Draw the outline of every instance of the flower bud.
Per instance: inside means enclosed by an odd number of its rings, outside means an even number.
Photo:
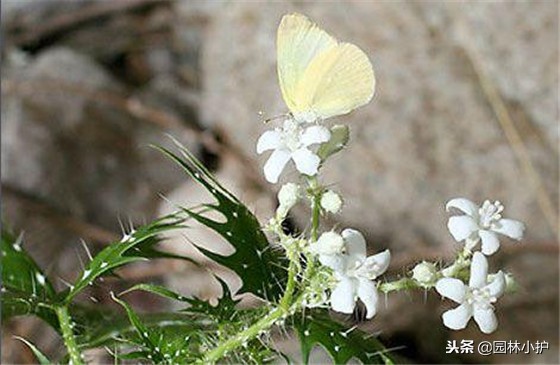
[[[284,218],[292,207],[298,202],[299,196],[299,186],[294,183],[288,183],[283,185],[278,193],[279,206],[277,209],[277,216]]]
[[[508,273],[504,273],[505,283],[506,284],[505,293],[514,293],[519,289],[519,285],[514,278],[512,274]],[[498,274],[489,274],[487,280],[488,282],[492,282]]]
[[[344,241],[341,235],[335,232],[330,231],[322,234],[317,241],[310,246],[310,250],[314,253],[320,255],[333,255],[342,253],[344,246]]]
[[[340,210],[342,206],[342,200],[340,196],[336,193],[330,190],[328,190],[322,195],[320,203],[322,208],[326,211],[334,214],[340,211]]]
[[[424,261],[414,266],[412,278],[416,281],[422,286],[431,286],[436,283],[437,277],[437,270],[436,266],[432,263],[426,262]]]

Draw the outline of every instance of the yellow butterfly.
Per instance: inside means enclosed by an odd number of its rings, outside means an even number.
[[[303,15],[295,13],[283,16],[279,26],[277,36],[277,56],[279,81],[283,97],[291,113],[296,120],[302,122],[311,122],[331,117],[345,114],[369,102],[373,96],[375,87],[375,79],[372,65],[365,53],[359,48],[353,44],[339,42]]]

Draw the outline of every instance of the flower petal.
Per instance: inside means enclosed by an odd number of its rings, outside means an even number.
[[[478,308],[474,307],[474,318],[480,329],[483,333],[487,334],[491,333],[495,331],[498,325],[497,319],[495,314],[492,308]]]
[[[389,265],[391,259],[391,255],[389,250],[387,249],[375,255],[367,257],[360,267],[356,270],[356,274],[360,276],[364,277],[370,280],[373,280],[382,274],[386,271]]]
[[[442,318],[445,326],[451,329],[456,330],[464,329],[472,316],[473,309],[471,304],[464,303],[454,309],[450,310],[443,313]]]
[[[317,254],[324,254],[329,255],[342,254],[344,247],[344,242],[343,237],[339,234],[333,231],[329,231],[322,234],[316,242],[310,245],[310,251]]]
[[[491,227],[493,231],[507,236],[514,239],[519,240],[523,237],[523,234],[525,229],[525,225],[521,222],[516,220],[508,219],[501,219]]]
[[[329,141],[331,137],[331,133],[326,127],[320,126],[311,126],[306,129],[302,135],[300,140],[302,144],[306,147],[314,144],[323,143]]]
[[[266,180],[272,183],[277,183],[279,175],[280,175],[290,158],[289,152],[282,150],[277,149],[273,151],[268,160],[264,166],[264,172]]]
[[[354,229],[347,228],[341,232],[343,238],[345,242],[345,247],[347,255],[351,257],[355,261],[361,261],[365,260],[366,256],[366,242],[364,236],[358,231]]]
[[[469,286],[472,288],[480,288],[484,287],[487,283],[488,262],[486,258],[483,254],[479,252],[475,252],[473,255],[470,269],[470,273]]]
[[[297,170],[302,173],[310,176],[314,176],[317,173],[320,162],[320,158],[308,149],[306,148],[301,148],[296,151],[292,153],[292,158],[296,165]]]
[[[353,279],[345,276],[340,278],[340,280],[335,289],[332,291],[330,299],[332,309],[338,312],[349,314],[353,313],[355,305],[356,285]]]
[[[454,301],[458,303],[462,303],[464,301],[466,293],[466,289],[465,285],[461,280],[454,278],[441,278],[436,284],[436,291],[441,295]]]
[[[490,231],[484,230],[480,230],[479,233],[482,242],[481,246],[481,250],[484,255],[491,255],[495,253],[499,249],[500,245],[499,240],[496,234]]]
[[[472,217],[478,217],[478,211],[479,207],[473,202],[468,199],[464,198],[456,198],[449,201],[446,205],[446,211],[450,211],[451,208],[455,208],[459,210]]]
[[[342,273],[346,271],[346,256],[342,255],[319,255],[319,260],[321,264],[330,268],[334,271],[338,273]]]
[[[259,137],[256,148],[258,155],[265,151],[278,148],[281,143],[281,133],[277,130],[267,130]]]
[[[484,287],[488,289],[489,294],[493,297],[498,298],[504,294],[506,287],[506,279],[504,274],[501,270],[497,274],[493,275],[492,281],[487,285]]]
[[[363,278],[359,278],[357,293],[359,298],[366,307],[367,311],[366,318],[371,319],[376,314],[377,310],[378,295],[376,286],[374,282]]]
[[[455,240],[459,242],[468,238],[475,232],[479,229],[477,222],[471,217],[467,215],[462,216],[454,216],[450,217],[447,226],[450,232],[453,236]]]

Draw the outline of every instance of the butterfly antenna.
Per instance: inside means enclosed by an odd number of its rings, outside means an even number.
[[[291,117],[291,113],[284,113],[286,114],[282,114],[278,115],[265,119],[263,123],[266,124],[267,124],[272,121],[285,118],[286,119],[290,117]]]

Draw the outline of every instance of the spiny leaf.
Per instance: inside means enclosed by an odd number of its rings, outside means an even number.
[[[297,331],[300,341],[303,359],[304,364],[309,364],[310,352],[316,344],[321,345],[330,354],[335,364],[346,364],[350,359],[355,358],[360,360],[365,364],[388,364],[392,362],[387,355],[384,347],[379,341],[368,334],[355,328],[348,329],[343,325],[331,319],[327,311],[323,310],[314,310],[307,313],[302,317],[295,316],[293,325]]]
[[[195,243],[201,252],[218,263],[236,272],[242,278],[242,286],[238,293],[251,293],[263,299],[272,301],[277,299],[281,296],[285,279],[285,263],[279,254],[272,250],[256,218],[247,207],[221,185],[217,181],[189,151],[179,146],[182,158],[164,148],[156,147],[183,168],[185,172],[212,194],[217,202],[205,205],[208,210],[219,213],[224,218],[225,222],[218,221],[210,218],[206,215],[186,208],[184,210],[189,216],[217,233],[234,247],[235,252],[228,256],[212,252]]]
[[[218,277],[216,277],[222,287],[222,296],[218,301],[217,305],[213,306],[208,302],[195,297],[193,298],[188,298],[164,287],[158,285],[148,284],[139,284],[132,287],[121,294],[136,290],[141,290],[174,300],[184,302],[191,305],[182,312],[198,313],[212,317],[217,320],[231,321],[235,317],[236,311],[236,306],[240,300],[234,300],[231,295],[228,285],[224,281]]]
[[[113,294],[112,298],[124,308],[127,314],[129,320],[136,330],[138,335],[141,340],[142,344],[147,348],[151,355],[147,356],[157,363],[162,362],[164,358],[162,354],[156,344],[154,344],[147,327],[144,325],[138,316],[130,306],[125,302],[117,298]]]
[[[17,239],[8,231],[2,229],[1,245],[0,250],[2,257],[2,319],[4,320],[13,316],[35,314],[56,328],[59,325],[55,314],[49,309],[49,305],[55,300],[56,293],[51,283],[43,273],[35,262],[26,252],[22,247],[23,239],[21,235]]]
[[[213,321],[203,320],[185,314],[179,315],[175,315],[175,319],[166,322],[160,321],[159,325],[150,325],[145,319],[141,319],[139,315],[125,302],[113,296],[113,300],[120,304],[126,311],[128,318],[134,329],[135,336],[128,335],[121,337],[121,342],[127,343],[137,348],[133,351],[118,357],[122,359],[146,359],[154,363],[174,364],[183,363],[192,363],[197,359],[202,358],[201,351],[202,348],[200,338],[206,330],[216,331]]]
[[[73,304],[70,308],[71,317],[72,317],[76,332],[76,337],[79,347],[83,349],[114,345],[116,343],[121,344],[122,339],[130,339],[136,330],[129,320],[119,312],[103,308],[86,306],[79,304]],[[204,327],[200,320],[182,313],[147,313],[142,315],[142,321],[147,328],[151,330],[155,328],[179,328],[181,332],[198,331]]]
[[[65,302],[68,303],[81,291],[101,276],[110,274],[116,269],[126,264],[157,257],[179,258],[191,261],[191,259],[162,252],[156,250],[152,247],[158,242],[157,236],[162,233],[171,230],[179,228],[183,226],[184,218],[178,217],[175,213],[156,220],[149,224],[140,227],[128,234],[119,241],[111,244],[96,255],[88,264],[77,281],[66,295]]]
[[[29,347],[35,356],[40,365],[48,365],[54,363],[47,358],[34,344],[23,338],[18,336],[14,336],[14,338],[22,342]]]

